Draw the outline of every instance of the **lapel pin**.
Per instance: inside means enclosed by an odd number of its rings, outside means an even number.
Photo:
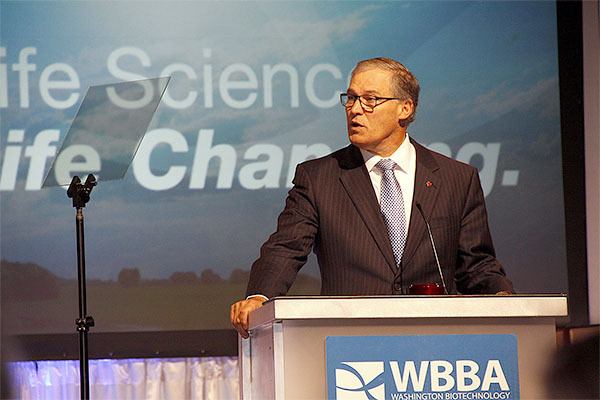
[[[433,184],[432,182],[428,180],[427,182],[426,180],[426,185],[427,187],[431,187]]]

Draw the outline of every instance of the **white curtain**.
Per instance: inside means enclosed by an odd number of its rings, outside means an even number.
[[[93,400],[164,399],[239,399],[237,357],[204,357],[202,358],[186,358],[116,359],[90,360],[90,395]],[[29,400],[62,400],[79,399],[80,394],[79,383],[79,360],[68,360],[66,361],[38,361],[16,362],[8,364],[14,393],[18,399]]]

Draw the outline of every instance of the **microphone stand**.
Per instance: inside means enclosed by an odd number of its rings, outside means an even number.
[[[78,283],[79,305],[79,317],[75,322],[79,338],[80,385],[81,399],[86,400],[90,398],[89,381],[88,333],[89,329],[94,326],[94,321],[92,317],[87,315],[86,294],[85,259],[84,228],[84,222],[83,209],[85,205],[90,199],[90,194],[97,181],[93,175],[89,174],[86,180],[83,184],[78,176],[74,176],[67,191],[67,196],[72,199],[73,206],[76,210],[77,259],[78,263]]]
[[[445,282],[438,256],[434,240],[428,219],[425,217],[425,213],[422,209],[421,204],[417,202],[416,206],[420,213],[426,225],[430,240],[430,241],[438,270],[438,272],[443,286],[444,294],[448,296],[448,293]]]

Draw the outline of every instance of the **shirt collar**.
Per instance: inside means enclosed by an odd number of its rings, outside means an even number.
[[[410,141],[407,133],[402,143],[395,152],[390,155],[387,159],[392,159],[399,167],[402,172],[408,173],[409,169],[410,155]],[[366,150],[360,149],[366,168],[370,173],[375,167],[375,166],[383,157],[374,154]]]

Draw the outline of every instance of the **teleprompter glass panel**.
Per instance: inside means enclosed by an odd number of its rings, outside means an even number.
[[[92,86],[88,90],[72,123],[65,139],[45,179],[43,187],[69,185],[74,175],[84,177],[93,173],[98,180],[113,180],[123,178],[151,121],[171,77],[160,77],[149,79]]]

